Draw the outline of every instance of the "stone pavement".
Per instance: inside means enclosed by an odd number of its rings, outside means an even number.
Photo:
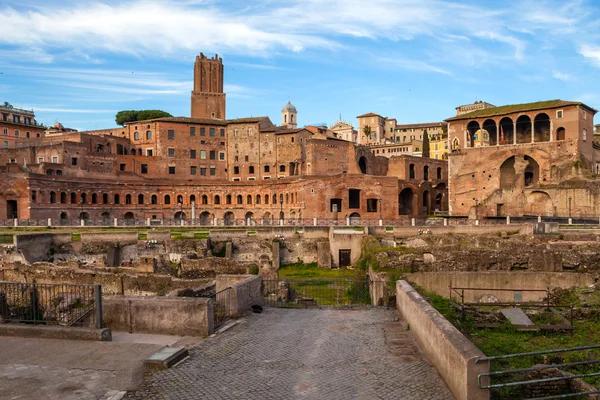
[[[313,309],[297,310],[266,308],[264,313],[251,315],[232,329],[205,341],[200,346],[190,350],[190,357],[169,370],[148,374],[140,388],[124,397],[130,399],[300,399],[452,399],[450,393],[433,367],[424,359],[406,326],[397,320],[395,311],[384,309],[352,310],[325,310]]]
[[[143,361],[164,346],[160,344],[151,344],[100,342],[70,340],[0,337],[0,399],[96,400],[98,399],[109,400],[121,398],[125,391],[138,387],[144,371]]]

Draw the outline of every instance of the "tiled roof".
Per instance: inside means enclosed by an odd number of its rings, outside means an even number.
[[[244,118],[230,119],[226,121],[231,124],[242,123],[256,123],[268,118],[267,116],[260,116],[258,117],[252,117]]]
[[[164,118],[159,118],[142,121],[133,121],[127,124],[133,124],[151,122],[171,122],[175,123],[196,124],[212,125],[227,126],[228,122],[224,120],[213,119],[180,117],[162,117]]]
[[[395,129],[405,129],[424,128],[428,128],[439,127],[444,125],[448,125],[444,122],[431,122],[427,123],[422,123],[410,124],[396,125]]]
[[[355,118],[369,117],[376,116],[381,116],[372,112],[370,112],[362,115],[360,115]]]
[[[558,99],[556,100],[543,101],[537,102],[502,106],[478,110],[458,116],[452,117],[445,120],[446,121],[453,121],[476,118],[496,116],[509,114],[517,112],[521,112],[554,108],[558,108],[567,106],[582,105],[595,113],[598,111],[580,102],[566,101]]]

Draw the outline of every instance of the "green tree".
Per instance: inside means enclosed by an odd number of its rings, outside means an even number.
[[[369,139],[372,131],[370,126],[368,125],[367,125],[363,127],[363,133],[366,139]]]
[[[422,142],[423,146],[422,153],[422,157],[426,158],[430,158],[430,151],[429,136],[427,131],[426,128],[423,132],[423,138]]]
[[[126,123],[146,120],[167,117],[172,117],[172,115],[164,111],[160,110],[124,110],[117,113],[115,120],[118,125],[125,125]]]

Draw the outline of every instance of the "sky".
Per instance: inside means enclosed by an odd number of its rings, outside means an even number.
[[[506,0],[500,1],[392,0],[289,0],[285,1],[147,0],[112,1],[0,0],[0,103],[6,101],[17,107],[35,110],[37,121],[49,125],[58,121],[68,127],[84,130],[115,127],[115,112],[130,109],[162,109],[176,116],[189,116],[195,56],[202,52],[209,57],[217,53],[224,59],[228,118],[268,115],[274,123],[281,123],[281,110],[289,99],[298,109],[298,124],[332,124],[340,118],[357,126],[356,116],[370,111],[397,120],[399,124],[438,121],[454,116],[457,106],[480,100],[499,105],[557,99],[581,101],[595,108],[600,108],[600,2],[596,0]]]

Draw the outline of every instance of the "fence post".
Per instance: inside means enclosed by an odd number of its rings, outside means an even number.
[[[102,329],[103,327],[103,321],[102,298],[102,292],[101,285],[99,284],[95,284],[94,287],[95,304],[96,320],[96,328],[98,329]]]
[[[416,225],[416,221],[415,218],[412,218],[411,221],[411,226],[415,226]]]
[[[538,216],[538,218],[537,222],[540,223],[542,222],[542,217],[540,216]]]
[[[475,220],[475,225],[478,226],[479,224],[479,220],[477,220],[479,219]]]
[[[118,225],[118,218],[115,217],[114,220],[114,226],[117,227]]]
[[[572,225],[572,218],[568,218],[568,224],[571,225]]]
[[[86,220],[82,219],[80,221],[80,226],[83,226],[81,227],[85,226],[85,221]]]
[[[13,223],[15,227],[18,227],[18,219],[16,218],[14,218]]]
[[[510,225],[511,221],[510,223],[510,216],[507,216],[506,219],[506,224],[509,225]]]
[[[317,226],[318,222],[316,217],[314,217],[313,220],[313,225],[316,226]],[[600,222],[600,218],[599,216],[599,220]]]
[[[48,218],[47,226],[50,227],[52,226],[52,218]]]
[[[448,219],[446,218],[443,219],[443,224],[444,226],[448,226]]]
[[[146,221],[146,225],[149,226],[151,225],[151,221],[150,223],[151,220],[149,216]]]
[[[379,219],[379,226],[382,226],[383,224],[383,223],[382,219]]]
[[[346,226],[350,226],[350,218],[348,217],[346,217]]]

